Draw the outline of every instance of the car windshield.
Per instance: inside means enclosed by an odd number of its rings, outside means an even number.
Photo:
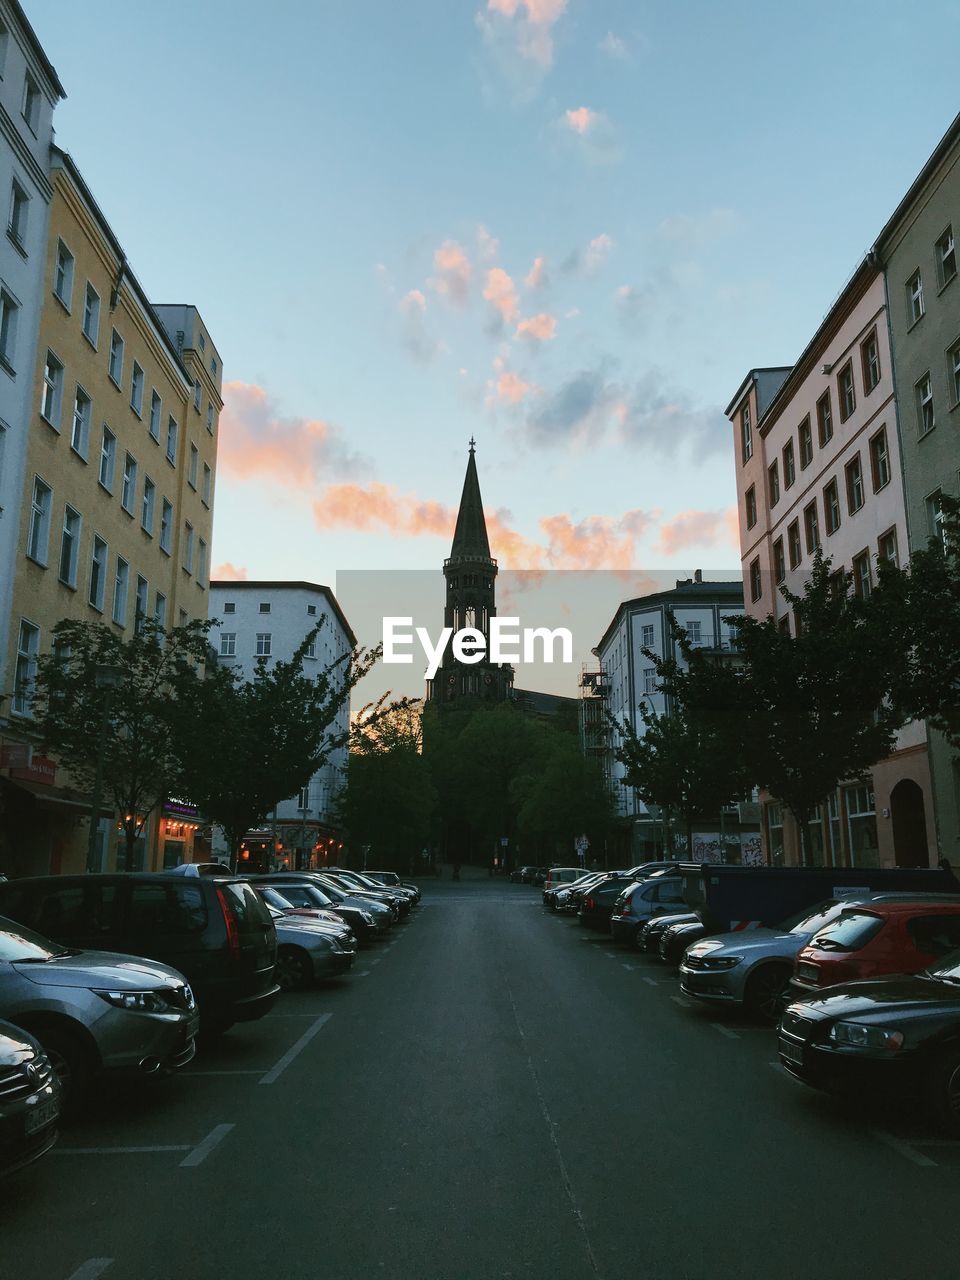
[[[960,949],[933,963],[925,971],[925,975],[940,981],[947,982],[960,985]]]
[[[808,906],[784,920],[777,926],[780,930],[796,934],[812,934],[832,921],[836,916],[841,905],[834,899],[829,899],[812,906]]]
[[[813,937],[811,945],[821,950],[850,952],[858,950],[867,944],[882,928],[885,922],[882,917],[866,912],[845,909],[835,921]]]
[[[69,950],[52,943],[33,931],[5,918],[0,917],[0,961],[10,963],[44,963],[59,957],[71,954]]]
[[[338,887],[329,877],[325,877],[323,881],[324,891],[333,901],[342,902],[348,897],[348,894]]]
[[[332,899],[314,885],[290,885],[284,884],[279,891],[287,902],[296,907],[329,907]]]
[[[281,893],[270,886],[259,886],[259,891],[269,906],[273,907],[280,911],[291,908],[293,904]]]

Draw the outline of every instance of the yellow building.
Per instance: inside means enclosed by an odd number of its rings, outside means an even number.
[[[1,746],[31,744],[30,684],[39,654],[50,650],[52,628],[63,618],[101,622],[129,635],[141,613],[170,626],[206,618],[216,455],[222,379],[220,356],[194,306],[152,306],[130,268],[122,248],[69,155],[53,147],[51,163],[52,197],[32,412],[8,634],[3,635],[10,681],[0,724]],[[30,766],[0,771],[5,847],[0,855],[0,870],[9,874],[81,871],[86,864],[90,800],[70,791],[65,772],[35,753]],[[100,867],[116,866],[116,823],[105,818],[100,825]],[[149,870],[162,815],[153,815],[134,862]]]

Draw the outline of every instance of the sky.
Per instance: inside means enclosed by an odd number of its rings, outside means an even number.
[[[57,142],[75,158],[152,300],[197,304],[221,353],[225,373],[212,558],[215,575],[329,583],[346,571],[438,570],[449,548],[470,438],[474,437],[493,553],[505,569],[708,571],[738,577],[733,438],[722,410],[751,366],[792,364],[958,109],[954,3],[802,0],[784,4],[675,0],[276,0],[269,6],[247,0],[25,0],[25,8],[69,95],[55,113]]]

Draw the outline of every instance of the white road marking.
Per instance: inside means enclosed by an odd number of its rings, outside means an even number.
[[[672,1001],[682,1007],[687,1008],[687,1002],[682,996],[672,995],[670,998]]]
[[[201,1164],[206,1158],[220,1143],[235,1126],[232,1122],[216,1126],[180,1163],[180,1167],[195,1167]]]
[[[381,963],[382,957],[383,956],[372,959],[370,962],[371,966]]]
[[[711,1023],[710,1025],[721,1034],[728,1038],[740,1040],[741,1036],[730,1028],[718,1023]]]
[[[237,1076],[258,1075],[262,1074],[260,1070],[256,1069],[226,1069],[222,1070],[211,1070],[189,1071],[182,1072],[183,1075],[191,1077],[206,1076]]]
[[[118,1147],[69,1147],[59,1146],[55,1148],[55,1154],[63,1155],[121,1154],[119,1155],[161,1153],[191,1151],[190,1144],[181,1144],[179,1145],[165,1145]]]
[[[263,1075],[259,1083],[263,1085],[273,1084],[327,1022],[332,1017],[332,1013],[324,1013],[319,1016],[313,1024],[267,1073]],[[363,974],[358,976],[367,976]]]
[[[608,958],[617,959],[616,954],[608,951],[603,954]]]
[[[370,970],[366,970],[355,973],[353,976],[360,978],[364,978],[370,975]]]
[[[105,1272],[113,1263],[113,1258],[92,1258],[83,1263],[69,1278],[69,1280],[95,1280]]]
[[[871,1131],[874,1136],[897,1152],[909,1161],[921,1167],[938,1167],[935,1162],[914,1149],[910,1144],[882,1130],[876,1129]]]
[[[627,963],[622,962],[622,967],[629,971],[635,971],[639,966],[633,964]]]
[[[658,981],[649,977],[645,976],[642,980],[647,984],[653,986],[657,986],[659,985]]]

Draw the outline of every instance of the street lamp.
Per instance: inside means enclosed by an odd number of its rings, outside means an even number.
[[[113,692],[121,682],[123,673],[120,668],[109,664],[97,664],[94,673],[95,688],[103,691],[102,711],[97,743],[97,757],[90,816],[87,860],[87,872],[94,872],[97,868],[97,839],[99,827],[102,789],[103,785],[103,760],[106,742],[106,735]]]

